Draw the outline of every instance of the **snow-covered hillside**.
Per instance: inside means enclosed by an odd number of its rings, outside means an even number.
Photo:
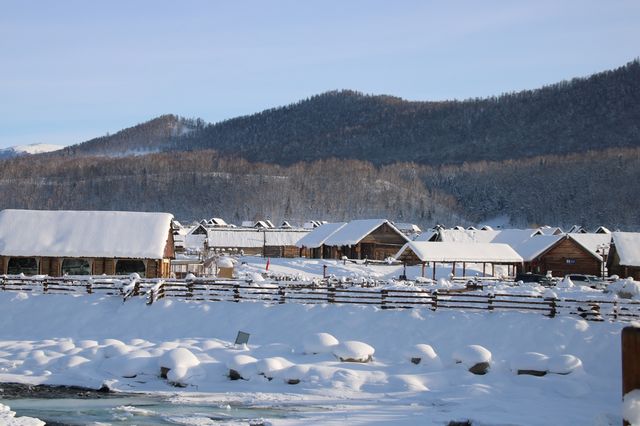
[[[31,155],[56,151],[64,148],[65,146],[61,145],[51,144],[38,144],[34,144],[15,146],[3,149],[0,149],[0,158],[9,158],[27,154]]]

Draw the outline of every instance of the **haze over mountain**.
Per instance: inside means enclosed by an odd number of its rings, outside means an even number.
[[[381,216],[428,225],[454,221],[473,223],[501,215],[510,215],[514,224],[603,225],[637,229],[640,225],[640,61],[636,60],[618,69],[537,89],[485,99],[443,102],[411,102],[389,96],[372,96],[350,91],[327,92],[291,105],[215,124],[169,115],[53,153],[29,158],[30,168],[23,158],[5,162],[0,178],[0,207],[133,209],[170,211],[186,219],[218,215],[235,221],[254,217],[340,219]]]
[[[8,147],[9,148],[0,149],[0,159],[13,158],[22,155],[29,155],[45,153],[51,152],[63,149],[65,147],[62,145],[48,144],[31,144],[29,145],[20,145]]]

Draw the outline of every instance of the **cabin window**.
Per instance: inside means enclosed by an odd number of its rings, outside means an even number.
[[[22,274],[27,275],[34,275],[38,274],[38,263],[36,258],[30,257],[11,257],[7,265],[7,274],[14,275]]]
[[[144,261],[140,260],[127,259],[117,260],[115,272],[116,275],[127,275],[133,273],[137,273],[144,278],[146,270]]]
[[[90,262],[86,259],[79,259],[72,258],[68,259],[64,259],[62,263],[61,270],[62,275],[91,275],[91,267]]]

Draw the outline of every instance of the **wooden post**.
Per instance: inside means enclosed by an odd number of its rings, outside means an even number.
[[[421,267],[421,275],[424,279],[425,273],[425,262],[422,262]]]
[[[466,262],[463,262],[463,269],[462,276],[465,277],[466,277]]]
[[[622,361],[622,394],[623,396],[632,391],[640,388],[640,364],[637,359],[640,359],[640,328],[634,327],[625,327],[622,331],[621,337]],[[623,425],[629,424],[625,418]]]
[[[385,309],[387,308],[386,303],[386,299],[388,291],[389,290],[383,289],[381,291],[381,309]]]
[[[434,260],[433,264],[432,273],[432,280],[435,281],[436,271],[436,263]]]
[[[482,276],[485,277],[486,275],[486,264],[484,261],[482,265],[484,266],[483,267]]]
[[[492,277],[495,277],[495,264],[493,263],[491,263],[492,271]]]
[[[456,262],[453,262],[452,265],[452,277],[455,277],[456,266]]]
[[[240,302],[240,297],[239,286],[238,284],[234,284],[233,286],[234,300],[232,301],[236,302]]]

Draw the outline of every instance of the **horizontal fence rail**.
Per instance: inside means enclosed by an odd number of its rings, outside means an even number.
[[[188,300],[211,302],[257,302],[275,304],[293,303],[310,304],[343,304],[370,305],[385,309],[425,308],[433,310],[448,309],[479,311],[512,311],[540,313],[550,317],[565,315],[576,315],[591,321],[632,321],[640,319],[640,301],[621,299],[602,299],[546,298],[542,296],[490,292],[474,286],[468,289],[446,290],[435,290],[425,286],[406,286],[406,289],[390,286],[388,281],[373,282],[369,281],[357,284],[328,279],[313,281],[263,281],[257,282],[249,280],[201,278],[185,279],[146,279],[117,276],[79,277],[48,277],[0,276],[0,289],[7,291],[22,291],[43,294],[100,294],[120,297],[125,301],[131,298],[146,297],[146,304],[152,304],[163,298],[176,298]]]

